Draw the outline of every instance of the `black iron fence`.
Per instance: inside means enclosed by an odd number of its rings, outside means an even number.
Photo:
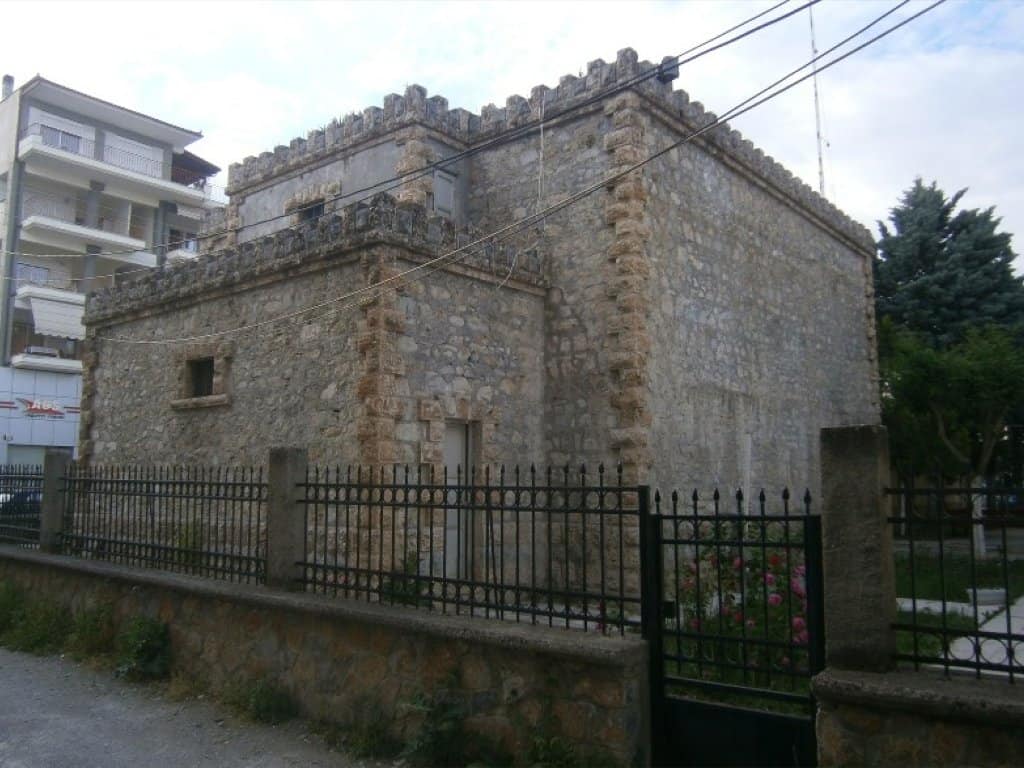
[[[266,511],[267,487],[263,469],[240,467],[131,467],[111,466],[89,467],[70,465],[65,478],[62,551],[67,554],[141,567],[149,567],[239,582],[260,582],[264,579],[266,559]]]
[[[43,467],[30,465],[0,465],[0,542],[16,544],[28,548],[37,548],[39,544]]]
[[[898,660],[912,664],[915,668],[928,667],[972,672],[977,676],[1003,676],[1012,684],[1024,671],[1024,488],[923,488],[905,487],[886,490],[893,506],[889,521],[893,529],[898,616],[896,624]]]
[[[763,491],[748,505],[741,490],[725,498],[716,490],[704,499],[695,491],[687,497],[674,492],[666,499],[655,493],[653,535],[662,560],[660,593],[661,661],[666,695],[685,690],[687,695],[746,705],[767,706],[766,701],[787,704],[782,710],[810,712],[809,678],[824,668],[823,593],[821,566],[821,518],[811,514],[810,494],[792,500],[788,489],[770,499]]]
[[[608,474],[602,465],[596,473],[566,468],[538,472],[535,468],[447,474],[403,469],[311,468],[302,488],[306,511],[306,541],[303,582],[309,590],[350,598],[416,606],[447,613],[619,633],[640,625],[640,604],[637,488],[623,485],[621,469]]]

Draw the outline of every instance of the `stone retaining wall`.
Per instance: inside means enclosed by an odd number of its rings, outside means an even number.
[[[0,580],[14,581],[38,599],[56,600],[74,612],[105,602],[113,605],[117,621],[140,614],[164,621],[170,626],[174,673],[205,682],[214,693],[249,679],[272,677],[296,699],[304,716],[344,723],[356,709],[378,704],[399,738],[409,736],[422,715],[408,704],[445,686],[469,713],[464,725],[471,731],[496,740],[522,761],[535,737],[557,737],[575,746],[579,754],[609,757],[622,764],[644,765],[648,759],[646,644],[637,637],[618,638],[448,616],[222,583],[0,547]]]
[[[812,685],[819,702],[817,725],[819,766],[907,766],[1018,765],[1024,753],[1024,702],[1016,688],[1004,680],[942,679],[938,673],[871,673],[828,670],[815,678]]]

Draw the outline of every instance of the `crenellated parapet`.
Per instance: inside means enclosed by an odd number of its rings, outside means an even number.
[[[255,280],[280,271],[298,269],[321,260],[342,257],[360,247],[380,242],[404,247],[422,261],[438,259],[437,268],[465,268],[498,281],[511,277],[517,282],[537,286],[545,285],[541,262],[535,251],[520,251],[514,245],[492,241],[480,242],[472,232],[457,230],[448,219],[428,213],[422,205],[401,202],[382,192],[369,200],[353,204],[313,221],[299,223],[266,236],[201,256],[195,260],[128,278],[118,285],[90,295],[87,301],[85,323],[94,324],[124,315],[186,300],[214,291]]]
[[[229,195],[282,174],[414,124],[435,130],[468,147],[537,120],[542,112],[548,120],[646,72],[662,73],[630,85],[667,116],[682,123],[685,130],[697,130],[715,122],[717,116],[689,97],[686,91],[673,89],[672,80],[677,68],[639,60],[633,48],[621,49],[613,63],[598,59],[589,63],[585,75],[564,75],[555,87],[539,85],[532,89],[529,99],[520,95],[509,96],[504,106],[486,105],[476,115],[463,109],[450,109],[444,96],[428,97],[426,88],[411,84],[403,94],[386,95],[382,107],[371,107],[350,115],[274,149],[230,166],[228,180]],[[864,227],[851,219],[738,132],[723,122],[702,135],[702,140],[765,181],[806,210],[868,250],[874,251],[872,234]]]

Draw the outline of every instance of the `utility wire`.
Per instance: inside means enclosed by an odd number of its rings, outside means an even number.
[[[822,1],[811,0],[796,8],[705,50],[701,49],[790,2],[790,0],[782,0],[774,5],[663,62],[565,108],[545,118],[544,122],[549,128],[576,113],[658,75],[667,66],[681,66],[728,46],[791,17]],[[360,202],[382,192],[386,192],[423,177],[438,169],[443,169],[465,158],[519,139],[539,130],[541,123],[540,119],[533,119],[520,126],[508,129],[489,139],[452,155],[424,166],[354,190],[343,192],[306,205],[297,207],[291,211],[241,225],[235,232],[288,218],[298,212],[307,211],[323,203],[341,201],[360,195],[364,196],[352,202]],[[199,241],[219,237],[223,233],[205,233],[189,239]],[[136,252],[130,250],[98,252],[94,255],[111,256]],[[11,254],[40,257],[66,257],[70,254]],[[181,244],[171,242],[150,246],[156,248]],[[315,220],[331,214],[326,211],[308,220]]]
[[[764,96],[769,91],[820,60],[907,4],[908,0],[903,1],[870,22],[856,32],[736,105],[707,125],[694,131],[644,159],[536,213],[514,222],[474,241],[385,279],[311,306],[275,317],[231,329],[187,337],[142,340],[113,337],[96,337],[100,340],[138,345],[162,345],[207,340],[249,331],[275,323],[299,317],[331,305],[377,291],[371,298],[379,298],[391,285],[410,275],[422,273],[417,279],[421,279],[441,269],[458,255],[489,241],[501,241],[516,231],[531,226],[627,176],[657,159],[705,134],[725,121],[742,115],[781,95],[814,76],[812,72]],[[942,4],[945,0],[938,1],[887,29],[854,48],[817,68],[817,72],[824,71],[884,38]],[[337,313],[357,307],[358,303],[335,308]]]

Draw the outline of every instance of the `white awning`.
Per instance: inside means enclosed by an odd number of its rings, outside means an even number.
[[[85,331],[82,321],[84,310],[84,295],[69,291],[51,289],[34,286],[21,286],[17,292],[17,306],[23,306],[26,301],[32,314],[35,331],[41,335],[77,339],[85,339]]]

